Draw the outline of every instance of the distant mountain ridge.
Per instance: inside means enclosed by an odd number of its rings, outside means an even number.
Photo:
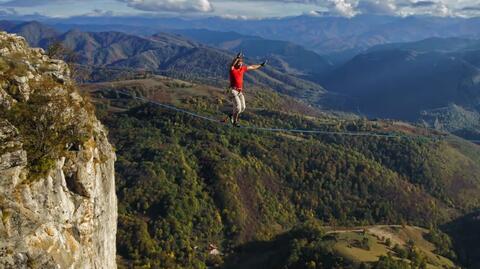
[[[367,52],[372,52],[377,51],[397,49],[410,50],[414,50],[418,52],[429,52],[433,51],[442,52],[456,52],[461,51],[476,50],[480,48],[480,40],[476,39],[452,37],[453,38],[443,38],[434,37],[426,39],[415,42],[393,43],[380,45],[375,46],[368,49]]]
[[[353,18],[303,15],[294,17],[257,19],[246,20],[242,19],[231,19],[216,17],[193,19],[168,18],[128,17],[77,17],[66,19],[49,20],[56,24],[88,24],[104,25],[121,24],[133,26],[145,26],[145,32],[150,32],[151,28],[164,29],[205,29],[219,31],[233,31],[246,35],[258,36],[263,38],[288,41],[301,45],[322,55],[347,51],[349,56],[376,45],[397,42],[409,42],[421,40],[432,37],[480,37],[480,22],[479,18],[440,17],[418,16],[402,17],[375,15],[360,15]]]

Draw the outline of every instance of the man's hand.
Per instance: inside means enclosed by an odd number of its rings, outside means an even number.
[[[236,59],[241,58],[243,58],[244,54],[243,56],[243,52],[239,52],[236,57]]]
[[[268,60],[265,60],[264,62],[259,65],[263,67],[267,64]]]

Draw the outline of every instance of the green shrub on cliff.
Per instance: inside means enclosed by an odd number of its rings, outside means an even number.
[[[30,85],[31,92],[28,101],[19,101],[13,105],[11,109],[2,112],[2,116],[4,117],[17,127],[22,138],[23,148],[27,151],[27,155],[29,170],[29,179],[34,180],[40,177],[45,176],[48,171],[54,167],[56,160],[65,155],[67,150],[80,147],[91,135],[91,125],[85,117],[82,106],[86,107],[90,106],[83,101],[79,103],[73,100],[71,93],[73,89],[70,89],[66,86],[59,84],[49,77],[44,77],[40,80]]]

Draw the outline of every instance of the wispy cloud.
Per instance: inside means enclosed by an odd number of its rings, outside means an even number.
[[[91,11],[86,13],[81,15],[81,16],[92,17],[111,17],[115,15],[113,11],[107,10],[98,9],[94,9]]]
[[[11,15],[15,16],[18,15],[18,11],[14,8],[3,8],[5,9],[0,9],[0,16],[13,16]]]

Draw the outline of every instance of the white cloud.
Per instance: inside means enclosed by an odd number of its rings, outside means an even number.
[[[428,1],[422,0],[418,1],[411,1],[411,0],[407,2],[400,5],[398,10],[397,15],[403,16],[416,15],[429,15],[442,17],[453,16],[457,16],[456,10],[457,10],[455,3],[446,3],[446,1],[439,0],[433,1]]]
[[[360,14],[392,15],[397,16],[426,15],[443,17],[452,16],[472,17],[476,15],[480,15],[480,0],[322,0],[277,0],[283,2],[300,1],[307,3],[314,3],[324,9],[303,12],[313,16],[334,15],[338,15],[347,17],[351,17]]]
[[[330,4],[328,7],[332,13],[347,17],[351,17],[355,16],[358,12],[356,10],[356,5],[359,5],[358,4],[352,1],[346,0],[329,0]]]
[[[128,6],[139,10],[148,11],[158,12],[169,11],[179,12],[184,11],[205,12],[209,12],[213,11],[213,6],[209,0],[118,0],[118,1],[127,3]]]
[[[434,10],[434,13],[432,14],[439,16],[453,16],[454,14],[452,10],[445,4],[444,3],[440,3],[438,4],[437,4]]]

